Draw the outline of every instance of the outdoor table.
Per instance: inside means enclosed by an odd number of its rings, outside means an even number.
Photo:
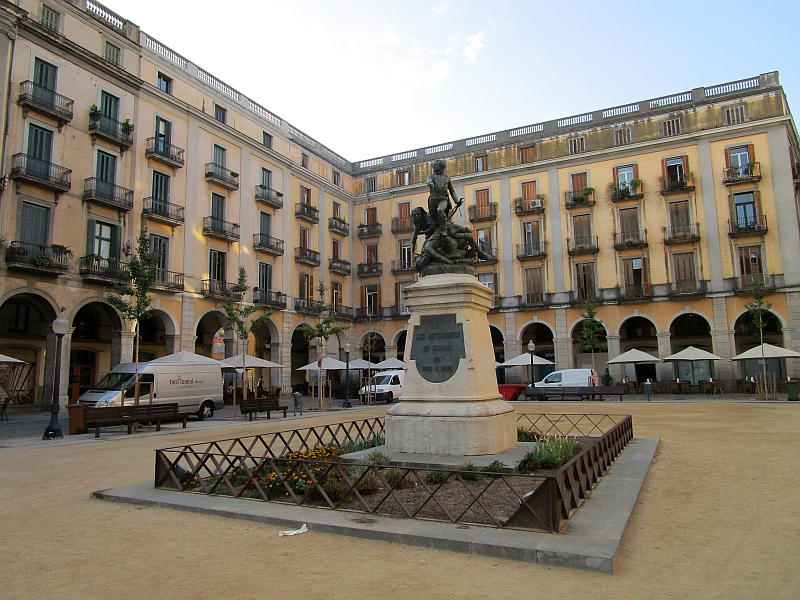
[[[723,384],[721,381],[713,381],[712,383],[711,381],[712,387],[712,393],[715,394],[718,392],[722,395],[724,393],[724,389]]]
[[[690,394],[691,392],[691,382],[687,381],[681,381],[680,384],[680,393],[685,394]]]
[[[622,383],[625,388],[626,395],[627,394],[633,393],[636,391],[637,383],[634,381],[629,381]]]

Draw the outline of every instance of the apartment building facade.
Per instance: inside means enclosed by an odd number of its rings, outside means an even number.
[[[126,252],[144,225],[160,255],[153,318],[141,325],[142,360],[185,349],[208,355],[226,323],[219,304],[231,296],[239,264],[247,268],[251,289],[243,299],[273,311],[269,325],[251,335],[249,351],[285,365],[271,372],[272,386],[302,385],[304,374],[295,370],[321,353],[342,358],[345,339],[372,360],[403,355],[408,318],[401,291],[414,281],[411,208],[428,204],[425,182],[433,159],[443,158],[465,205],[456,217],[496,259],[476,264],[477,278],[495,291],[489,319],[497,359],[514,357],[534,341],[537,352],[564,368],[587,364],[578,342],[583,301],[593,301],[606,328],[604,360],[634,347],[662,356],[694,344],[724,357],[715,365],[677,365],[697,380],[708,372],[732,385],[756,367],[729,362],[730,357],[758,342],[744,307],[753,281],[766,283],[773,306],[765,333],[766,340],[800,351],[800,243],[797,133],[776,73],[354,163],[347,160],[98,3],[24,0],[0,5],[6,98],[0,214],[6,249],[0,269],[0,351],[35,364],[30,377],[31,397],[43,404],[50,402],[56,345],[50,325],[62,308],[73,326],[62,347],[62,400],[74,398],[116,364],[133,358],[133,327],[103,300],[114,282],[125,278]],[[346,331],[330,339],[324,348],[309,347],[296,328],[317,319],[317,301],[331,304]],[[670,364],[652,368],[653,377],[676,376]],[[238,350],[230,332],[222,334],[227,356]],[[794,364],[769,365],[783,376],[794,375]],[[325,282],[325,298],[318,298],[318,283]],[[511,371],[508,380],[528,376]]]

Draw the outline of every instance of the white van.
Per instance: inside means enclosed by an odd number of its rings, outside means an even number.
[[[575,387],[590,386],[594,383],[599,385],[600,382],[596,372],[592,369],[581,368],[583,369],[567,369],[554,371],[549,374],[540,381],[534,384],[536,388],[567,387]]]
[[[404,370],[379,371],[372,377],[369,386],[365,386],[359,390],[359,395],[366,395],[370,392],[375,395],[376,400],[390,403],[402,394],[405,372]]]
[[[151,387],[153,392],[153,403],[178,403],[180,412],[195,412],[200,420],[212,417],[215,411],[222,409],[224,405],[221,366],[217,363],[155,362],[139,363],[140,404],[149,403]],[[124,389],[125,405],[134,405],[136,364],[126,363],[117,366],[108,373],[88,391],[79,397],[78,402],[87,406],[98,407],[119,406]]]

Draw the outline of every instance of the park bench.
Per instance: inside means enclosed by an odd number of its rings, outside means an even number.
[[[262,396],[264,397],[241,399],[240,404],[241,415],[247,414],[250,421],[254,420],[257,413],[263,412],[267,412],[267,418],[270,419],[270,411],[283,411],[284,418],[286,418],[288,407],[279,405],[279,401],[277,396]]]
[[[93,427],[95,431],[95,437],[98,438],[100,427],[119,425],[127,425],[127,433],[131,435],[133,424],[139,424],[156,423],[156,431],[160,431],[162,423],[182,421],[183,428],[186,428],[189,413],[180,413],[178,403],[168,403],[166,404],[150,404],[135,406],[95,408],[87,406],[84,410],[84,431],[87,431]]]
[[[567,397],[576,397],[580,399],[591,396],[598,397],[602,401],[604,396],[618,396],[620,401],[622,401],[622,397],[626,392],[624,386],[613,386],[594,386],[566,387],[534,388],[528,387],[525,392],[526,400],[545,400],[552,397],[560,397],[562,401]]]

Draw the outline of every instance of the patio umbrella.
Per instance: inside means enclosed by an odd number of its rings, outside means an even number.
[[[378,366],[362,358],[351,360],[349,364],[351,369],[358,370],[363,370],[374,369]]]
[[[690,362],[706,360],[723,360],[719,356],[695,347],[690,346],[679,352],[666,357],[662,360],[667,361],[690,361]]]
[[[748,350],[732,358],[731,360],[750,360],[755,359],[759,360],[763,358],[800,358],[800,353],[787,349],[765,343]],[[762,352],[762,345],[763,347],[763,355]]]
[[[249,355],[247,355],[245,361],[246,367],[247,369],[256,368],[282,368],[283,365],[274,362]],[[219,361],[223,371],[227,372],[236,369],[243,369],[243,364],[242,355],[238,354],[220,361]]]
[[[297,369],[298,370],[306,370],[306,371],[322,369],[323,370],[337,370],[346,368],[346,363],[330,357],[326,357],[322,359],[320,367],[318,360]]]
[[[374,365],[375,370],[384,369],[402,369],[406,368],[405,362],[393,357],[391,357]]]
[[[662,362],[660,359],[637,349],[632,349],[612,359],[607,361],[607,364],[645,363],[657,363]]]
[[[20,360],[15,358],[0,354],[0,364],[25,364],[25,361]]]
[[[504,368],[519,366],[530,366],[531,364],[538,365],[553,365],[553,362],[533,354],[533,362],[531,359],[531,353],[525,353],[508,360],[500,364],[499,367]]]
[[[211,358],[186,351],[179,352],[149,361],[153,363],[166,362],[200,363],[216,363],[220,362]]]

